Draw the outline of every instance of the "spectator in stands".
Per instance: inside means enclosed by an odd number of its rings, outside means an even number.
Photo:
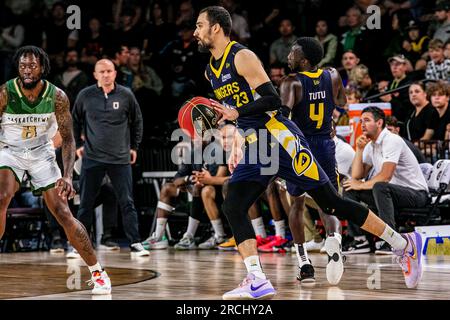
[[[413,142],[420,140],[429,140],[433,138],[434,133],[437,124],[439,120],[437,111],[432,106],[428,100],[424,84],[421,82],[414,82],[409,88],[409,93],[410,101],[415,108],[406,122],[406,138]]]
[[[81,57],[81,62],[88,65],[90,70],[91,68],[93,72],[93,67],[97,61],[101,58],[105,47],[108,41],[108,38],[98,18],[92,17],[89,21],[88,25],[90,29],[86,32],[81,34],[80,39],[80,47],[82,48]]]
[[[426,159],[424,155],[416,145],[409,140],[406,139],[402,137],[402,138],[407,145],[411,150],[416,158],[419,164],[422,163],[427,163]],[[394,116],[387,116],[386,119],[386,128],[392,133],[398,135],[400,135],[400,131],[401,129],[399,124],[397,120]]]
[[[125,45],[117,45],[112,48],[109,54],[109,56],[114,65],[117,72],[116,81],[120,84],[125,84],[129,82],[129,78],[131,75],[130,71],[127,69],[129,57],[129,48]]]
[[[405,56],[412,64],[416,70],[420,69],[424,69],[426,65],[426,54],[428,49],[429,37],[426,35],[422,35],[419,27],[414,20],[411,20],[405,30],[407,32],[407,36],[402,45]]]
[[[447,40],[447,41],[444,46],[444,54],[446,59],[450,59],[450,40]]]
[[[377,85],[378,91],[378,93],[382,93],[386,91],[387,91],[389,85],[389,81],[383,79],[383,80],[378,81]],[[392,95],[390,94],[379,96],[380,102],[391,102],[392,98]]]
[[[359,64],[360,60],[355,51],[350,50],[343,53],[341,61],[342,66],[340,69],[340,73],[343,83],[344,87],[347,86],[348,81],[351,70],[357,65]]]
[[[42,47],[48,54],[53,67],[62,68],[64,63],[64,53],[67,48],[74,48],[77,44],[79,35],[77,30],[68,30],[66,23],[66,5],[62,2],[55,2],[51,10],[51,20],[46,24],[44,38],[42,45]]]
[[[78,68],[79,60],[79,56],[78,52],[74,49],[68,49],[65,56],[65,61],[66,69],[62,72],[56,75],[53,81],[53,83],[64,91],[67,95],[70,102],[70,106],[73,107],[76,97],[80,91],[88,85],[88,77],[85,72],[84,72]]]
[[[340,126],[349,125],[350,121],[349,115],[348,113],[349,109],[349,105],[352,104],[360,103],[361,101],[361,94],[357,88],[353,86],[347,86],[345,89],[345,93],[347,101],[343,108],[337,107],[335,109],[333,113],[333,119],[335,119],[336,126]]]
[[[135,9],[132,7],[127,7],[122,10],[120,19],[121,21],[121,25],[120,29],[116,31],[114,37],[113,41],[121,45],[125,45],[129,48],[133,46],[133,47],[137,47],[141,49],[143,46],[143,36],[142,31],[139,25],[133,23],[133,18],[135,15]]]
[[[450,81],[450,59],[445,58],[444,49],[444,44],[441,40],[437,39],[430,40],[428,52],[431,60],[428,62],[425,75],[427,79],[434,80],[441,80]]]
[[[248,42],[251,37],[250,31],[247,19],[242,15],[237,13],[237,3],[233,0],[221,0],[220,2],[223,7],[228,10],[231,16],[232,20],[232,24],[231,39],[239,42],[243,44],[248,44]]]
[[[324,51],[324,55],[323,59],[319,62],[318,67],[330,66],[335,66],[335,60],[338,47],[338,38],[333,34],[329,33],[327,20],[318,20],[316,24],[315,31],[316,33],[315,38],[320,41],[323,47]]]
[[[194,21],[195,17],[195,11],[192,4],[191,0],[183,0],[180,4],[175,24],[180,29],[183,25],[192,23]]]
[[[281,64],[275,64],[277,63],[270,65],[269,76],[271,81],[278,90],[280,84],[282,80],[285,75],[285,69],[283,65]]]
[[[149,66],[143,64],[141,57],[142,57],[139,48],[135,47],[130,49],[130,55],[128,63],[128,70],[131,74],[126,85],[132,89],[141,108],[143,119],[145,124],[144,129],[144,137],[148,137],[151,136],[155,126],[161,123],[161,117],[154,117],[155,108],[161,105],[162,100],[160,96],[163,89],[163,84],[161,79],[155,71],[154,69]]]
[[[141,56],[140,49],[136,47],[131,47],[129,53],[128,68],[132,73],[131,81],[127,85],[136,93],[140,90],[144,89],[152,91],[154,93],[151,95],[160,95],[163,88],[162,82],[160,78],[152,68],[143,64],[141,60]]]
[[[404,86],[411,82],[407,75],[407,59],[402,55],[397,55],[389,58],[388,61],[392,77],[393,78],[390,82],[388,86],[388,90],[393,90]],[[399,91],[392,93],[392,111],[394,116],[400,121],[404,122],[409,115],[413,109],[409,101],[408,90],[407,86]]]
[[[362,28],[363,19],[361,11],[357,6],[353,6],[347,10],[346,15],[346,25],[350,29],[343,34],[342,33],[342,38],[341,42],[343,47],[344,52],[357,49],[360,47],[362,40],[362,31],[361,26]]]
[[[437,20],[440,24],[438,28],[433,35],[433,39],[438,39],[445,43],[450,37],[450,1],[444,0],[437,3],[435,10],[435,16]]]
[[[378,93],[378,89],[376,85],[372,79],[368,69],[364,64],[360,64],[355,66],[350,73],[349,82],[346,86],[355,86],[360,93],[362,99],[363,98],[368,97],[374,95]]]
[[[161,1],[154,1],[151,6],[149,21],[148,25],[144,29],[144,36],[143,49],[146,55],[157,54],[165,47],[167,43],[175,39],[176,37],[176,28],[174,24],[167,21],[167,10]]]
[[[418,163],[412,152],[398,135],[393,134],[387,130],[384,111],[376,107],[367,107],[362,112],[361,119],[363,134],[356,141],[356,153],[352,165],[352,179],[344,182],[343,186],[345,191],[344,196],[356,201],[362,201],[370,207],[375,207],[380,218],[396,230],[395,214],[399,208],[420,208],[426,205],[428,197],[428,189],[425,179],[422,174]],[[362,235],[343,251],[349,253],[369,252],[370,248],[366,238]],[[375,253],[390,253],[390,246],[386,243]],[[373,168],[373,175],[364,181],[369,172]]]
[[[194,153],[199,152],[202,154],[206,147],[210,146],[211,142],[204,141],[200,149],[194,141],[189,158],[184,159],[175,176],[174,181],[164,184],[161,190],[160,198],[157,205],[156,216],[156,228],[149,238],[142,243],[144,247],[149,250],[162,249],[168,249],[168,241],[165,236],[165,232],[167,221],[170,215],[175,209],[173,206],[175,198],[182,192],[188,192],[193,196],[187,230],[180,241],[175,245],[175,249],[186,250],[197,248],[194,238],[196,232],[202,216],[204,208],[207,208],[207,212],[217,236],[198,246],[210,249],[208,246],[213,241],[214,246],[226,240],[222,222],[219,215],[218,206],[222,197],[221,189],[215,187],[223,185],[228,178],[229,180],[225,154],[219,162],[215,156],[208,160],[202,157],[202,163],[195,163],[195,157]],[[234,136],[234,129],[229,131],[229,126],[225,126],[220,130],[223,136],[224,148],[231,148],[230,138]],[[205,191],[202,190],[206,187]]]
[[[291,49],[293,42],[298,38],[294,33],[295,28],[291,20],[286,18],[281,21],[278,29],[281,37],[276,40],[271,44],[270,49],[270,63],[272,64],[276,63],[280,63],[287,66],[287,57]]]
[[[205,67],[206,61],[201,59],[208,58],[200,54],[197,43],[193,35],[195,27],[192,23],[185,23],[180,27],[179,38],[171,42],[161,51],[162,65],[166,71],[159,74],[163,77],[163,81],[169,90],[175,108],[186,99],[198,93],[200,86],[205,83],[208,84],[204,79],[203,73],[197,71]]]
[[[444,140],[447,126],[450,122],[450,108],[448,108],[450,96],[450,88],[448,82],[440,81],[439,82],[433,83],[427,88],[427,93],[430,98],[431,104],[437,111],[439,115],[439,121],[435,129],[433,140]]]
[[[17,48],[21,47],[24,41],[25,34],[25,30],[22,24],[20,24],[17,17],[11,13],[6,16],[5,21],[0,22],[0,64],[3,70],[0,73],[0,83],[3,83],[11,77],[12,67],[11,63],[13,55]]]

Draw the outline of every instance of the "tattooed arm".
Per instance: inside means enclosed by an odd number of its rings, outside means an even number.
[[[62,140],[62,154],[64,169],[64,174],[63,178],[59,179],[56,184],[56,187],[60,189],[59,194],[64,200],[67,196],[69,200],[76,194],[72,186],[72,180],[75,157],[75,142],[73,134],[73,129],[72,120],[70,112],[70,103],[65,93],[61,90],[57,89],[55,97],[56,97],[55,106],[55,114]]]
[[[0,86],[0,117],[1,117],[3,113],[6,108],[8,98],[6,84]]]

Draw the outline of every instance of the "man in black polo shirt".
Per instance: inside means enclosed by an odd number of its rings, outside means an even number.
[[[88,231],[91,227],[95,200],[105,174],[109,176],[116,193],[121,210],[124,228],[127,237],[131,244],[131,252],[138,256],[149,255],[149,252],[142,247],[138,230],[138,220],[132,194],[132,179],[131,164],[135,163],[137,156],[137,150],[142,138],[143,124],[140,108],[132,92],[128,89],[114,82],[117,74],[112,61],[105,59],[97,61],[94,74],[98,84],[82,89],[77,98],[72,113],[78,157],[83,157],[82,168],[80,179],[80,207],[78,213],[78,218],[85,226]]]

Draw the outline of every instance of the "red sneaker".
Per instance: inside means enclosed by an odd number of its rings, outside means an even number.
[[[280,247],[287,242],[287,239],[281,238],[281,236],[274,236],[272,240],[272,241],[258,247],[258,251],[265,252],[278,252],[278,249],[280,248],[273,248],[276,247]]]

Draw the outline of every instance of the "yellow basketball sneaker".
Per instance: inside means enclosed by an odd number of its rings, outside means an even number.
[[[236,242],[234,238],[234,236],[227,241],[219,245],[218,248],[219,250],[228,251],[237,250]]]

